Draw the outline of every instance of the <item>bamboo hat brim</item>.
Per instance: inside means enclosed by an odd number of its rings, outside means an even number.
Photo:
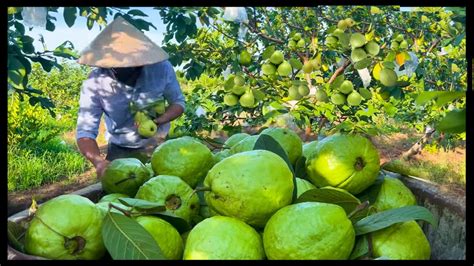
[[[80,58],[78,59],[78,63],[86,65],[106,68],[121,67],[131,67],[147,65],[167,60],[169,56],[164,50],[153,42],[143,33],[123,18],[119,16],[105,28],[98,35],[80,54]]]

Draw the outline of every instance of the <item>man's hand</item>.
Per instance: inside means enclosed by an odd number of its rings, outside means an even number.
[[[99,161],[95,166],[98,179],[99,178],[101,178],[105,172],[105,171],[107,167],[110,162],[110,161],[104,159],[104,160]]]

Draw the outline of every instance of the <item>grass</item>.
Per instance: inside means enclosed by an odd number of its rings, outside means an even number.
[[[45,143],[31,148],[14,145],[8,147],[8,191],[10,192],[29,189],[61,180],[68,179],[82,173],[88,169],[90,165],[86,159],[77,151],[69,146],[58,138]]]

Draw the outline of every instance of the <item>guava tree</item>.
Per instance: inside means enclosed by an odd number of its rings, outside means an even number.
[[[271,121],[278,114],[291,113],[300,125],[318,130],[325,128],[341,131],[357,131],[372,134],[378,132],[372,120],[378,116],[396,117],[402,122],[425,126],[439,121],[449,111],[458,112],[453,116],[446,116],[448,123],[440,129],[447,131],[459,132],[463,127],[456,126],[457,121],[463,121],[464,93],[466,88],[465,31],[465,11],[461,8],[419,8],[412,12],[400,12],[398,6],[321,6],[315,7],[267,8],[256,7],[241,9],[237,15],[215,8],[157,8],[168,30],[163,45],[170,55],[170,61],[175,65],[183,65],[185,77],[190,84],[199,83],[198,77],[205,75],[218,79],[217,85],[210,87],[197,84],[203,96],[199,106],[214,104],[212,111],[207,113],[208,120],[229,121],[223,127],[231,125],[238,119],[250,124],[259,125],[264,121]],[[418,115],[410,115],[409,106],[423,111]],[[194,30],[195,23],[201,26]],[[435,111],[437,115],[426,115]]]

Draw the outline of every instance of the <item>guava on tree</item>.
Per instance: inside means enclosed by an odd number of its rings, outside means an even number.
[[[237,96],[231,93],[227,93],[229,94],[224,95],[224,104],[228,105],[229,106],[233,106],[237,104],[239,99]]]
[[[360,33],[352,33],[350,37],[350,44],[352,48],[353,49],[361,47],[365,45],[366,41],[366,39],[364,35]]]
[[[338,89],[339,91],[345,94],[348,94],[352,92],[353,90],[353,84],[352,82],[348,80],[344,80],[341,84]]]
[[[402,181],[397,178],[385,176],[376,199],[373,205],[377,211],[383,211],[402,207],[407,206],[416,205],[416,199],[414,195],[409,188],[404,185]]]
[[[316,96],[317,101],[323,102],[327,102],[328,101],[328,97],[326,92],[322,89],[321,88],[317,90],[316,93],[315,98]]]
[[[194,138],[187,136],[169,140],[166,141],[156,148],[151,157],[151,162],[154,172],[163,175],[172,175],[180,177],[182,179],[192,187],[195,187],[198,182],[202,179],[213,164],[213,157],[209,148]]]
[[[335,104],[336,105],[340,105],[344,104],[346,100],[346,96],[341,93],[340,93],[336,92],[338,93],[333,93],[331,96],[331,102]]]
[[[410,221],[406,222],[398,223],[391,226],[371,233],[371,237],[373,250],[373,255],[376,257],[386,257],[395,260],[429,260],[431,256],[431,249],[430,244],[423,231],[416,221]]]
[[[130,197],[134,197],[139,187],[146,181],[151,178],[150,172],[144,164],[139,160],[135,158],[120,158],[112,161],[107,167],[101,179],[102,187],[106,193],[120,193],[128,195]]]
[[[287,153],[290,163],[295,164],[296,160],[300,158],[302,154],[302,146],[303,144],[301,139],[295,132],[291,130],[286,128],[271,127],[263,130],[261,133],[270,136],[276,140],[285,151]]]
[[[251,63],[251,54],[246,50],[244,50],[240,53],[239,58],[239,63],[244,66],[249,66]]]
[[[272,52],[274,53],[270,56],[269,61],[275,65],[278,65],[282,63],[284,59],[284,56],[282,52],[277,50],[278,51]]]
[[[265,255],[262,244],[262,240],[258,232],[253,228],[247,224],[235,218],[222,216],[213,216],[202,221],[195,226],[188,234],[184,251],[183,260],[260,260],[264,259]]]
[[[354,90],[347,96],[347,103],[352,106],[356,106],[360,105],[361,101],[362,101],[362,97],[361,96],[358,92]]]
[[[303,72],[306,73],[311,73],[313,70],[313,65],[310,61],[306,61],[308,62],[305,62],[302,68]]]
[[[278,66],[277,71],[280,76],[289,76],[292,72],[292,68],[289,62],[285,60]]]
[[[94,203],[87,198],[77,195],[70,194],[59,196],[48,201],[39,207],[30,223],[25,235],[25,251],[29,254],[50,259],[60,259],[69,260],[73,259],[88,260],[96,260],[102,258],[105,253],[105,248],[102,236],[102,217],[101,213]]]
[[[355,239],[355,232],[351,221],[347,218],[346,213],[343,208],[338,205],[318,202],[303,202],[284,207],[277,211],[268,221],[265,227],[263,235],[263,242],[266,255],[269,260],[312,260],[337,259],[341,260],[348,259],[354,245]]]
[[[275,74],[276,70],[276,68],[273,64],[269,63],[266,63],[262,65],[262,70],[263,74],[267,75],[271,75]]]
[[[250,136],[250,135],[246,133],[237,133],[232,135],[224,142],[224,146],[227,148],[230,148],[237,144],[237,143],[243,139],[248,138],[246,137]]]
[[[197,195],[189,185],[177,176],[165,175],[159,175],[152,178],[142,185],[136,194],[135,198],[157,203],[162,204],[166,207],[166,210],[173,214],[182,218],[189,223],[199,212],[199,199]]]
[[[395,86],[397,83],[398,77],[395,71],[391,69],[385,68],[383,68],[380,72],[380,78],[379,76],[380,81],[383,85],[388,87]]]
[[[298,93],[302,96],[307,96],[310,92],[310,91],[307,85],[303,84],[302,83],[299,87],[298,85]]]
[[[241,86],[245,85],[245,78],[241,75],[236,75],[233,80],[236,87],[237,86]]]
[[[378,151],[368,139],[360,135],[344,134],[336,134],[327,137],[319,141],[315,149],[306,160],[306,169],[309,180],[318,187],[330,186],[344,189],[353,194],[358,194],[374,183],[378,175],[380,168],[380,160]]]
[[[272,214],[279,209],[291,203],[294,188],[293,183],[293,176],[291,171],[285,161],[279,156],[272,152],[265,150],[254,150],[235,154],[224,159],[215,165],[208,173],[203,184],[210,190],[203,193],[207,204],[219,214],[226,216],[234,217],[256,227],[263,227]]]
[[[365,51],[369,54],[373,56],[379,55],[378,54],[380,50],[380,46],[374,41],[369,41],[364,47]]]
[[[182,258],[183,251],[184,247],[182,238],[178,231],[170,224],[166,221],[157,217],[153,216],[141,216],[134,218],[140,225],[144,227],[147,232],[150,233],[162,252],[163,256],[167,259],[172,260],[178,260]]]
[[[251,90],[248,90],[240,97],[239,102],[241,106],[250,108],[254,107],[255,103],[255,99],[253,94]]]

